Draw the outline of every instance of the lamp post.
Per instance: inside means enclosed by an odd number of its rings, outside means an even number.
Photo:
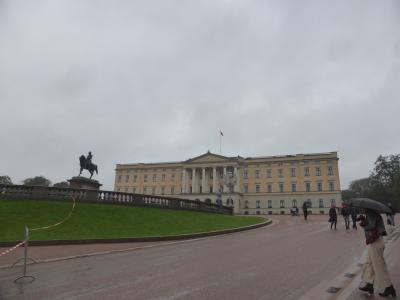
[[[233,202],[232,195],[234,187],[235,186],[237,182],[237,178],[235,174],[234,174],[230,171],[228,171],[223,180],[224,181],[224,185],[228,188],[229,194],[227,204],[229,206],[233,206]]]

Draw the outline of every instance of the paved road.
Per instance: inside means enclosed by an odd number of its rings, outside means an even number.
[[[275,224],[270,226],[246,232],[158,246],[141,250],[122,252],[40,264],[30,265],[27,271],[37,279],[32,283],[14,284],[13,280],[20,275],[21,269],[0,269],[0,299],[154,299],[158,300],[179,299],[298,299],[322,281],[337,277],[350,265],[357,261],[364,249],[363,235],[362,231],[345,231],[342,219],[336,232],[329,230],[326,216],[310,216],[308,221],[304,221],[302,217],[274,216]]]

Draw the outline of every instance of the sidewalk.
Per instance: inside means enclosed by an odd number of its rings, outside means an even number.
[[[93,244],[71,245],[43,246],[28,246],[28,257],[37,262],[45,262],[75,258],[94,255],[106,254],[114,252],[129,251],[169,244],[174,243],[174,241],[162,241],[158,242],[139,242],[127,243]],[[0,257],[0,268],[6,268],[11,266],[24,256],[24,246],[22,246],[7,255]],[[0,253],[8,249],[6,248],[0,247]],[[23,263],[21,262],[16,265],[20,265]]]
[[[391,232],[389,234],[385,241],[386,246],[385,251],[385,257],[391,279],[397,293],[397,297],[400,298],[400,226],[398,222],[399,218],[397,216],[397,225],[395,229]],[[368,296],[368,294],[359,290],[358,288],[361,282],[361,272],[362,268],[360,265],[360,270],[348,286],[338,295],[337,300],[350,300],[367,299],[371,300],[378,299],[386,299],[379,296],[378,293],[383,291],[377,290],[374,295]]]

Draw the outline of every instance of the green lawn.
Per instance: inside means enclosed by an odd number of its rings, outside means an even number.
[[[71,217],[64,223],[54,228],[31,232],[30,240],[58,240],[130,237],[159,236],[175,235],[235,228],[264,222],[265,218],[257,217],[231,216],[209,213],[204,213],[163,209],[131,207],[112,205],[77,203]],[[15,241],[24,239],[24,226],[26,225],[30,228],[42,227],[56,223],[65,218],[73,207],[71,202],[21,200],[0,200],[0,241]]]

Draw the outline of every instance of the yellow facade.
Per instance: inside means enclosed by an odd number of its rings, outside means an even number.
[[[217,194],[220,193],[224,205],[233,203],[235,213],[252,214],[263,214],[288,213],[295,204],[300,209],[304,201],[310,202],[312,213],[327,213],[332,202],[340,206],[341,198],[337,152],[260,157],[227,157],[208,152],[197,157],[180,162],[162,163],[150,163],[120,164],[116,165],[115,191],[122,192],[161,195],[216,203]],[[231,192],[224,183],[224,179],[230,174],[234,175],[236,183]]]

